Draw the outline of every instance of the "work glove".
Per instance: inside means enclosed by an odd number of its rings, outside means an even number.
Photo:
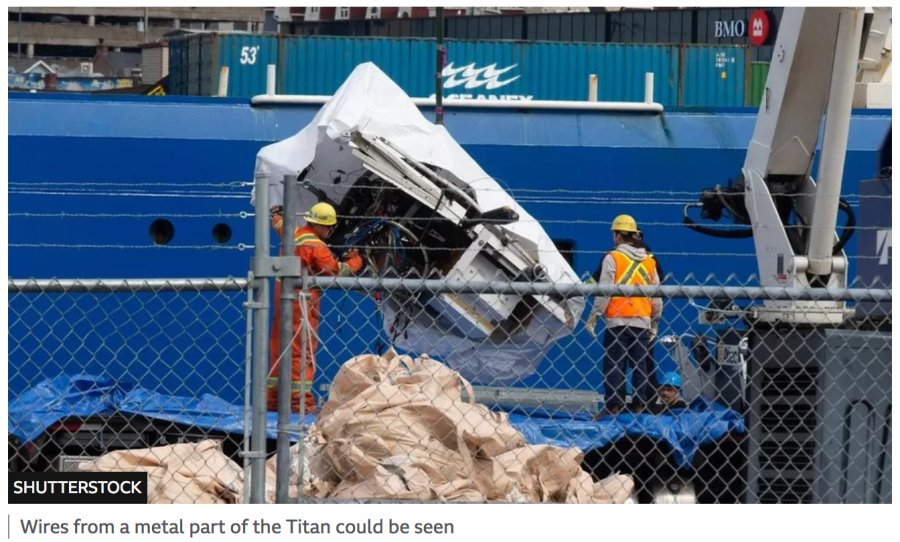
[[[351,249],[347,254],[344,261],[348,266],[351,271],[355,274],[359,272],[362,268],[364,264],[363,260],[359,254],[357,249]]]
[[[659,324],[658,320],[651,321],[651,326],[649,332],[649,340],[651,343],[656,340],[658,336]]]
[[[596,330],[596,325],[599,319],[599,313],[592,313],[589,317],[585,325],[587,331],[591,337],[596,339],[597,335]]]

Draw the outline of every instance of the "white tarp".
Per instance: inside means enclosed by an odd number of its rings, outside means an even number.
[[[269,177],[269,205],[281,204],[283,197],[283,180],[286,175],[296,176],[309,165],[314,166],[306,179],[314,185],[322,188],[333,201],[340,202],[351,186],[334,182],[334,172],[362,171],[362,161],[351,153],[350,134],[356,130],[365,135],[382,137],[414,159],[447,171],[472,188],[482,212],[504,206],[514,209],[520,217],[518,221],[501,227],[507,231],[535,243],[539,262],[546,270],[548,281],[565,284],[579,283],[579,279],[542,228],[511,196],[472,159],[444,128],[428,121],[401,88],[372,63],[360,64],[308,125],[292,137],[264,147],[257,155],[255,175]],[[483,383],[507,382],[532,374],[553,343],[573,330],[586,303],[582,297],[559,301],[566,316],[560,317],[541,307],[536,308],[527,328],[501,342],[454,335],[432,318],[415,319],[395,340],[394,346],[417,353],[425,353],[442,360],[474,382]],[[299,209],[307,209],[317,201],[309,190],[298,189]],[[394,322],[401,307],[381,304],[387,329]]]

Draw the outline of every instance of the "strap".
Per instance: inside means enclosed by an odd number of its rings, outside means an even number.
[[[641,261],[633,259],[622,251],[617,251],[630,262],[628,269],[620,277],[616,284],[619,285],[627,285],[631,279],[635,272],[639,273],[645,285],[651,285],[652,278],[644,266],[645,260]]]

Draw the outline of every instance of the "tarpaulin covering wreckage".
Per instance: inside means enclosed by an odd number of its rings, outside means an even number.
[[[308,126],[293,136],[262,148],[257,156],[255,175],[267,179],[271,206],[283,202],[285,177],[299,181],[289,183],[299,209],[307,209],[320,200],[334,204],[341,219],[331,239],[334,246],[358,247],[367,263],[366,274],[394,277],[443,278],[454,281],[533,281],[572,285],[580,280],[538,222],[465,152],[444,127],[427,121],[403,90],[372,63],[359,65]],[[381,301],[385,332],[395,348],[437,357],[475,383],[509,383],[533,373],[553,343],[572,332],[584,308],[585,298],[496,294],[414,293],[393,292]]]

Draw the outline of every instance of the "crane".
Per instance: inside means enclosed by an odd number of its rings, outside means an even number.
[[[684,208],[684,224],[700,233],[730,238],[753,237],[761,286],[799,288],[847,288],[848,262],[844,248],[853,233],[855,218],[852,207],[840,198],[852,105],[857,83],[880,79],[890,62],[890,9],[874,9],[871,21],[866,21],[864,8],[785,8],[753,134],[737,182],[704,190],[699,201]],[[891,484],[882,484],[883,466],[890,453],[890,439],[877,440],[890,432],[890,399],[891,333],[859,326],[844,301],[784,300],[752,305],[745,310],[732,306],[708,311],[719,319],[700,319],[717,325],[729,317],[742,318],[747,330],[728,323],[717,330],[715,363],[711,363],[716,397],[744,413],[749,434],[734,469],[746,474],[745,500],[754,502],[889,502]],[[714,221],[726,217],[747,228],[725,231],[696,223],[687,212],[697,206],[702,217]],[[821,132],[821,147],[815,179],[812,174]],[[838,234],[838,212],[847,215]],[[836,461],[841,453],[852,454],[852,460]]]
[[[852,209],[840,196],[864,17],[863,8],[830,8],[785,8],[753,134],[737,184],[705,190],[699,202],[685,207],[685,224],[699,232],[726,237],[754,237],[761,286],[842,288],[847,286],[847,258],[843,249],[853,232],[855,217]],[[753,308],[754,318],[765,321],[811,324],[839,324],[851,313],[842,301],[766,301],[764,306]],[[688,207],[700,207],[702,217],[715,220],[729,215],[736,223],[748,225],[748,229],[724,232],[699,225],[688,217]],[[823,118],[824,125],[818,171],[815,180],[811,174]],[[847,216],[841,232],[838,236],[836,226],[839,209]]]

